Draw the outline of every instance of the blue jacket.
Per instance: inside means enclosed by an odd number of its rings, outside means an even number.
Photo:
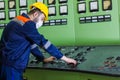
[[[42,35],[37,31],[35,22],[34,22],[30,20],[26,21],[25,23],[15,18],[16,19],[11,20],[5,28],[2,35],[0,43],[0,56],[2,64],[6,65],[11,66],[17,69],[25,69],[29,60],[30,51],[33,55],[34,55],[40,58],[41,62],[44,58],[41,52],[39,51],[38,46],[41,47],[42,47],[51,55],[57,58],[58,59],[60,59],[63,55],[57,48],[46,39],[45,39],[43,35]],[[23,12],[22,17],[29,19],[29,18],[26,13],[25,15]]]

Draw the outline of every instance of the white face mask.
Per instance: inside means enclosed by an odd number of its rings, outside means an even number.
[[[40,20],[40,21],[36,23],[36,27],[37,29],[41,27],[43,25],[43,21]]]

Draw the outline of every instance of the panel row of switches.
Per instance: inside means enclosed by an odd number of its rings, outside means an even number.
[[[109,13],[108,15],[104,15],[94,16],[82,17],[80,17],[80,22],[81,24],[86,23],[91,23],[102,22],[111,21],[111,15]]]
[[[54,20],[50,20],[43,23],[45,24],[42,25],[46,26],[50,26],[61,25],[67,25],[67,19],[58,19]]]

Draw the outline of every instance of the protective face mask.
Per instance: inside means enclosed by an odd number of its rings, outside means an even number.
[[[36,27],[37,29],[41,27],[43,25],[43,21],[40,21],[36,23]]]

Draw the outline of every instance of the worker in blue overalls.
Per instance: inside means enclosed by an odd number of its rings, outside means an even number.
[[[29,57],[30,53],[31,53],[37,57],[40,61],[47,62],[53,61],[55,57],[64,61],[67,63],[71,63],[75,65],[77,64],[76,60],[67,57],[62,54],[51,42],[44,38],[44,36],[40,34],[39,33],[37,30],[41,25],[42,27],[43,21],[48,20],[48,9],[46,5],[40,2],[38,2],[31,5],[30,10],[28,13],[28,14],[23,13],[22,15],[18,16],[9,22],[3,31],[0,42],[0,80],[22,80],[22,75],[24,70],[27,66],[28,60],[29,62]],[[52,56],[48,58],[44,58],[44,57],[40,51],[39,52],[38,46],[42,47]]]

